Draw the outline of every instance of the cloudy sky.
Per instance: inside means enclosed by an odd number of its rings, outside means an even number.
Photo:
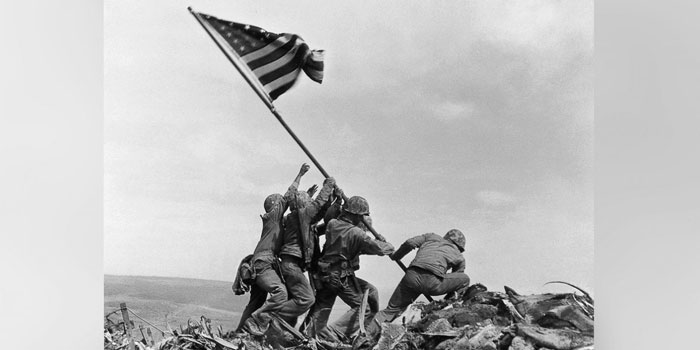
[[[397,247],[409,237],[427,232],[442,234],[455,227],[467,236],[467,274],[491,289],[502,290],[504,284],[526,293],[563,290],[543,283],[554,280],[565,280],[593,292],[593,1],[456,1],[433,3],[422,1],[365,1],[343,2],[305,1],[106,1],[104,7],[105,118],[104,271],[109,274],[173,276],[232,281],[240,258],[253,251],[259,235],[263,199],[270,193],[285,191],[303,162],[310,162],[187,10],[187,6],[223,19],[257,25],[269,31],[300,34],[313,49],[326,49],[325,78],[321,86],[302,76],[299,83],[275,102],[282,116],[347,194],[368,198],[375,228]],[[359,275],[378,286],[384,303],[403,274],[388,258],[362,257]],[[303,189],[324,179],[315,168],[302,179]]]

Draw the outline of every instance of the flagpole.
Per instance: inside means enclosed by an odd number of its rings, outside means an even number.
[[[187,7],[190,12],[200,24],[214,42],[244,78],[275,117],[314,164],[326,179],[330,176],[311,153],[291,129],[276,109],[268,95],[262,91],[261,87],[251,78],[247,72],[247,68],[243,67],[237,58],[231,56],[231,53],[223,47],[221,43],[216,38],[208,27],[208,26],[195,11],[193,11],[191,7]]]
[[[190,12],[200,24],[214,42],[244,78],[280,123],[300,147],[307,156],[314,164],[326,179],[330,176],[286,123],[273,104],[271,98],[263,91],[261,86],[252,79],[247,72],[249,72],[248,68],[243,66],[239,61],[240,57],[232,57],[231,54],[236,55],[225,49],[209,28],[209,25],[202,20],[198,13],[194,12],[191,7],[187,7]],[[377,233],[369,223],[362,216],[362,221],[365,225],[375,237],[377,239],[386,242],[383,236]],[[405,271],[406,269],[402,262],[396,261],[399,266]],[[345,194],[341,195],[346,203],[348,199]],[[433,300],[428,294],[424,294],[429,301]],[[311,284],[313,289],[313,282],[310,275]]]
[[[270,108],[270,109],[273,114],[282,125],[285,129],[290,135],[297,143],[301,147],[304,152],[310,159],[322,174],[326,178],[330,177],[329,175],[316,159],[310,152],[296,135],[290,128],[282,118],[281,116],[274,107]]]
[[[231,57],[230,52],[226,50],[216,38],[210,30],[207,25],[195,11],[193,11],[191,7],[188,7],[189,12],[193,15],[217,46],[244,78],[260,98],[266,105],[271,110],[275,110],[269,97],[260,88],[245,71],[238,59]]]

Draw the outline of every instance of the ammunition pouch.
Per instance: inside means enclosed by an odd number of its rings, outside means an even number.
[[[330,287],[336,289],[347,287],[348,277],[354,277],[354,271],[347,260],[343,260],[335,262],[319,261],[317,265],[318,269],[315,275],[318,290],[318,285]]]
[[[235,295],[242,295],[250,291],[255,279],[255,270],[252,264],[252,260],[253,256],[252,254],[245,257],[241,262],[236,270],[236,276],[233,284],[232,285],[232,290]]]
[[[245,283],[246,284],[251,285],[254,283],[256,276],[256,272],[254,266],[249,262],[242,262],[239,266],[238,271],[241,281]]]

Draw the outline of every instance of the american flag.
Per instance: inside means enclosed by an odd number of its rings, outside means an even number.
[[[260,83],[269,97],[274,100],[293,86],[302,69],[313,81],[321,83],[323,78],[323,50],[310,50],[307,44],[298,35],[284,33],[276,34],[255,26],[223,20],[201,13],[195,13],[202,19],[215,31],[214,35],[218,35],[219,41],[224,43],[244,62]]]

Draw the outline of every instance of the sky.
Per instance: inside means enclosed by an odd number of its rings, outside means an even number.
[[[312,49],[325,49],[325,77],[321,86],[301,75],[298,84],[274,102],[284,119],[348,196],[360,195],[368,199],[374,227],[396,247],[410,237],[428,232],[443,234],[456,227],[466,234],[466,271],[472,281],[502,292],[504,284],[526,294],[570,289],[543,283],[562,279],[594,293],[593,148],[593,1],[454,1],[435,3],[420,1],[363,1],[330,3],[322,1],[104,1],[104,272],[108,274],[168,276],[232,281],[239,261],[253,250],[260,234],[264,198],[270,193],[285,192],[303,162],[311,163],[187,10],[187,6],[223,19],[256,25],[269,31],[300,34]],[[362,256],[359,276],[378,286],[383,305],[403,274],[387,257]],[[314,168],[302,179],[301,188],[323,183],[322,174]]]

